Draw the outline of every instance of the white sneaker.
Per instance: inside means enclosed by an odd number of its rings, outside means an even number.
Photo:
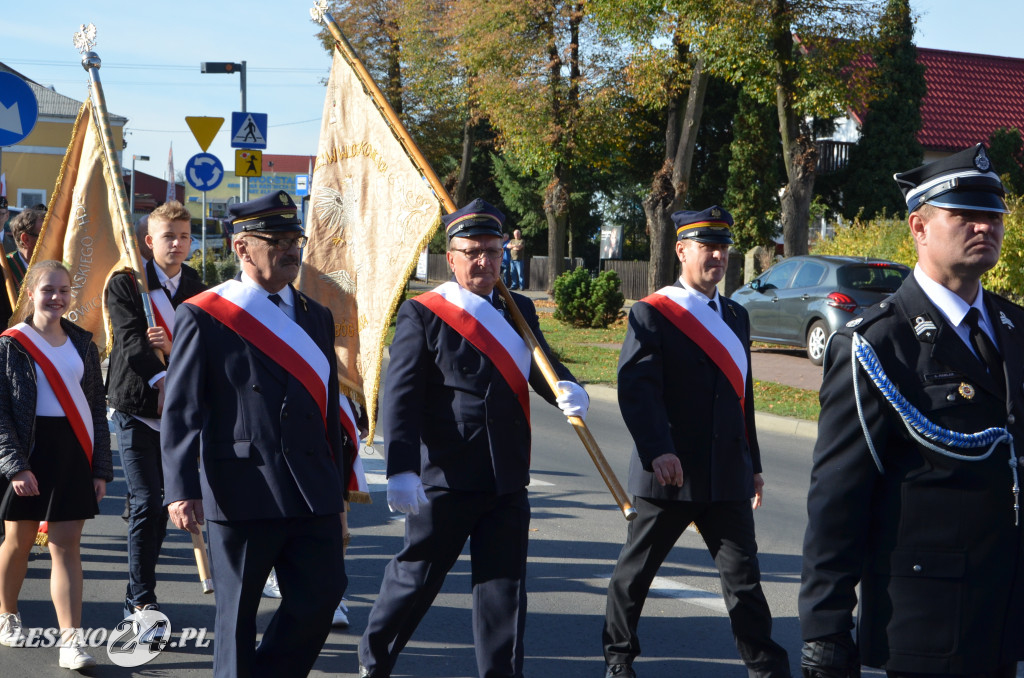
[[[334,613],[332,624],[333,627],[345,628],[349,627],[350,623],[347,614],[348,610],[343,598]]]
[[[265,597],[280,599],[282,596],[277,579],[275,570],[273,568],[263,589],[262,595]]]
[[[80,629],[74,629],[67,640],[63,640],[59,649],[59,666],[62,668],[77,670],[94,666],[97,664],[96,660],[82,649],[83,641]],[[66,635],[66,630],[62,635]]]
[[[22,622],[19,614],[17,613],[0,613],[0,645],[11,647],[18,647],[23,645],[25,641],[25,637],[22,631]]]

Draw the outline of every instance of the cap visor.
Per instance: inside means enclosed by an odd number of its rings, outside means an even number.
[[[983,191],[952,191],[930,199],[927,203],[941,208],[955,210],[955,209],[985,211],[1003,213],[1009,212],[1002,198],[994,193]]]
[[[467,237],[483,235],[497,236],[499,237],[502,235],[500,230],[491,225],[478,223],[466,225],[459,229],[453,233],[448,235],[449,239],[456,237]]]

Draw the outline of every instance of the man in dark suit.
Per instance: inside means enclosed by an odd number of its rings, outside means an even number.
[[[161,432],[166,502],[174,525],[195,532],[205,516],[208,521],[216,601],[214,676],[307,676],[329,632],[332,618],[346,586],[342,546],[345,442],[340,422],[332,312],[292,288],[305,240],[293,201],[284,191],[232,206],[236,236],[232,246],[241,263],[242,275],[184,302],[176,311],[175,355],[169,367]],[[283,599],[255,651],[256,614],[264,584],[272,567],[276,570]]]
[[[981,143],[949,157],[895,176],[908,204],[908,222],[918,255],[916,269],[893,296],[871,308],[835,334],[827,350],[818,441],[814,452],[799,608],[803,640],[803,675],[814,678],[860,676],[860,664],[884,668],[890,678],[965,676],[976,678],[1012,678],[1024,653],[1024,542],[1018,507],[1019,459],[1013,445],[1024,441],[1024,309],[982,288],[979,278],[998,263],[1003,237],[1004,189]],[[850,631],[860,583],[857,643]]]
[[[388,565],[359,647],[360,677],[390,677],[396,659],[431,604],[468,538],[471,543],[473,594],[473,631],[480,678],[522,678],[526,605],[525,577],[530,509],[527,494],[531,443],[528,384],[569,416],[585,416],[590,399],[560,362],[551,360],[561,379],[557,398],[532,362],[526,343],[515,331],[495,287],[501,269],[503,214],[479,198],[444,218],[449,240],[447,259],[456,279],[401,305],[382,400],[382,427],[386,450],[389,507],[407,514],[404,548]],[[545,352],[551,355],[540,331],[532,301],[520,295],[511,296]]]
[[[196,271],[184,264],[189,252],[191,239],[191,215],[180,202],[171,201],[156,209],[149,218],[153,232],[143,237],[151,258],[145,265],[145,274],[157,325],[150,329],[133,275],[127,273],[115,275],[108,284],[106,301],[112,328],[112,346],[107,377],[107,392],[129,495],[128,560],[128,582],[125,603],[125,617],[143,609],[159,609],[156,594],[156,565],[166,530],[167,514],[163,504],[163,478],[160,448],[160,417],[163,408],[166,362],[171,357],[174,334],[174,309],[182,302],[205,289]]]
[[[761,588],[752,510],[761,504],[764,481],[754,423],[754,406],[749,361],[749,320],[743,308],[718,294],[716,286],[724,276],[731,242],[732,217],[716,205],[700,212],[684,211],[671,215],[677,228],[676,252],[683,269],[677,285],[660,290],[632,306],[619,363],[618,390],[621,413],[636,445],[630,461],[629,488],[639,515],[627,527],[627,537],[610,581],[603,638],[607,677],[635,678],[632,662],[640,652],[637,627],[650,586],[661,564],[690,522],[696,524],[717,566],[736,644],[751,677],[789,677],[787,653],[771,639],[772,617]]]

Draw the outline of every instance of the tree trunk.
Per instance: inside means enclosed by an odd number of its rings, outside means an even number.
[[[459,171],[453,197],[457,207],[463,207],[467,202],[467,193],[470,177],[475,138],[475,125],[472,119],[467,119],[464,125],[462,144],[462,152]]]
[[[794,42],[789,23],[790,3],[786,0],[775,0],[772,10],[774,36],[773,44],[776,84],[776,99],[783,156],[788,181],[781,198],[781,215],[783,230],[784,253],[786,257],[807,253],[810,210],[817,160],[817,153],[811,130],[794,108],[796,71],[793,65]]]
[[[552,295],[554,281],[564,270],[565,236],[569,210],[569,189],[560,177],[560,167],[556,167],[555,173],[545,192],[544,203],[544,209],[548,226],[548,269],[547,292]]]
[[[674,249],[675,231],[670,215],[684,206],[692,169],[692,162],[697,131],[699,127],[707,84],[707,78],[701,58],[694,63],[683,119],[679,122],[679,110],[682,102],[681,95],[670,100],[667,111],[666,132],[666,156],[665,163],[653,179],[651,191],[643,202],[650,242],[650,249],[648,273],[648,293],[671,284],[678,274]],[[677,58],[684,61],[687,57],[688,50],[685,45],[677,45]]]
[[[799,136],[791,153],[793,160],[793,167],[787,167],[789,182],[783,191],[781,198],[781,214],[783,229],[784,256],[789,257],[808,253],[810,206],[813,196],[817,158],[817,150],[809,132]]]
[[[643,206],[648,226],[650,247],[648,274],[648,293],[669,285],[677,275],[676,258],[674,251],[675,232],[671,219],[671,202],[666,203],[664,199],[664,190],[654,189],[643,201]],[[672,188],[667,176],[668,162],[656,176],[655,183]]]

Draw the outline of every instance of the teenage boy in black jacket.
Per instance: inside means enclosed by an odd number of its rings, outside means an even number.
[[[112,277],[107,290],[107,300],[113,331],[113,342],[109,364],[107,388],[109,406],[114,409],[113,419],[130,499],[128,549],[129,580],[125,600],[125,617],[140,609],[158,609],[156,594],[156,564],[166,530],[167,512],[163,505],[163,480],[160,449],[160,421],[166,363],[173,354],[174,308],[205,288],[196,271],[183,263],[190,253],[191,216],[180,202],[170,201],[156,209],[148,218],[149,230],[144,242],[153,250],[152,259],[144,266],[157,326],[149,329],[140,297],[131,274],[122,274]],[[163,361],[154,349],[163,353]]]

